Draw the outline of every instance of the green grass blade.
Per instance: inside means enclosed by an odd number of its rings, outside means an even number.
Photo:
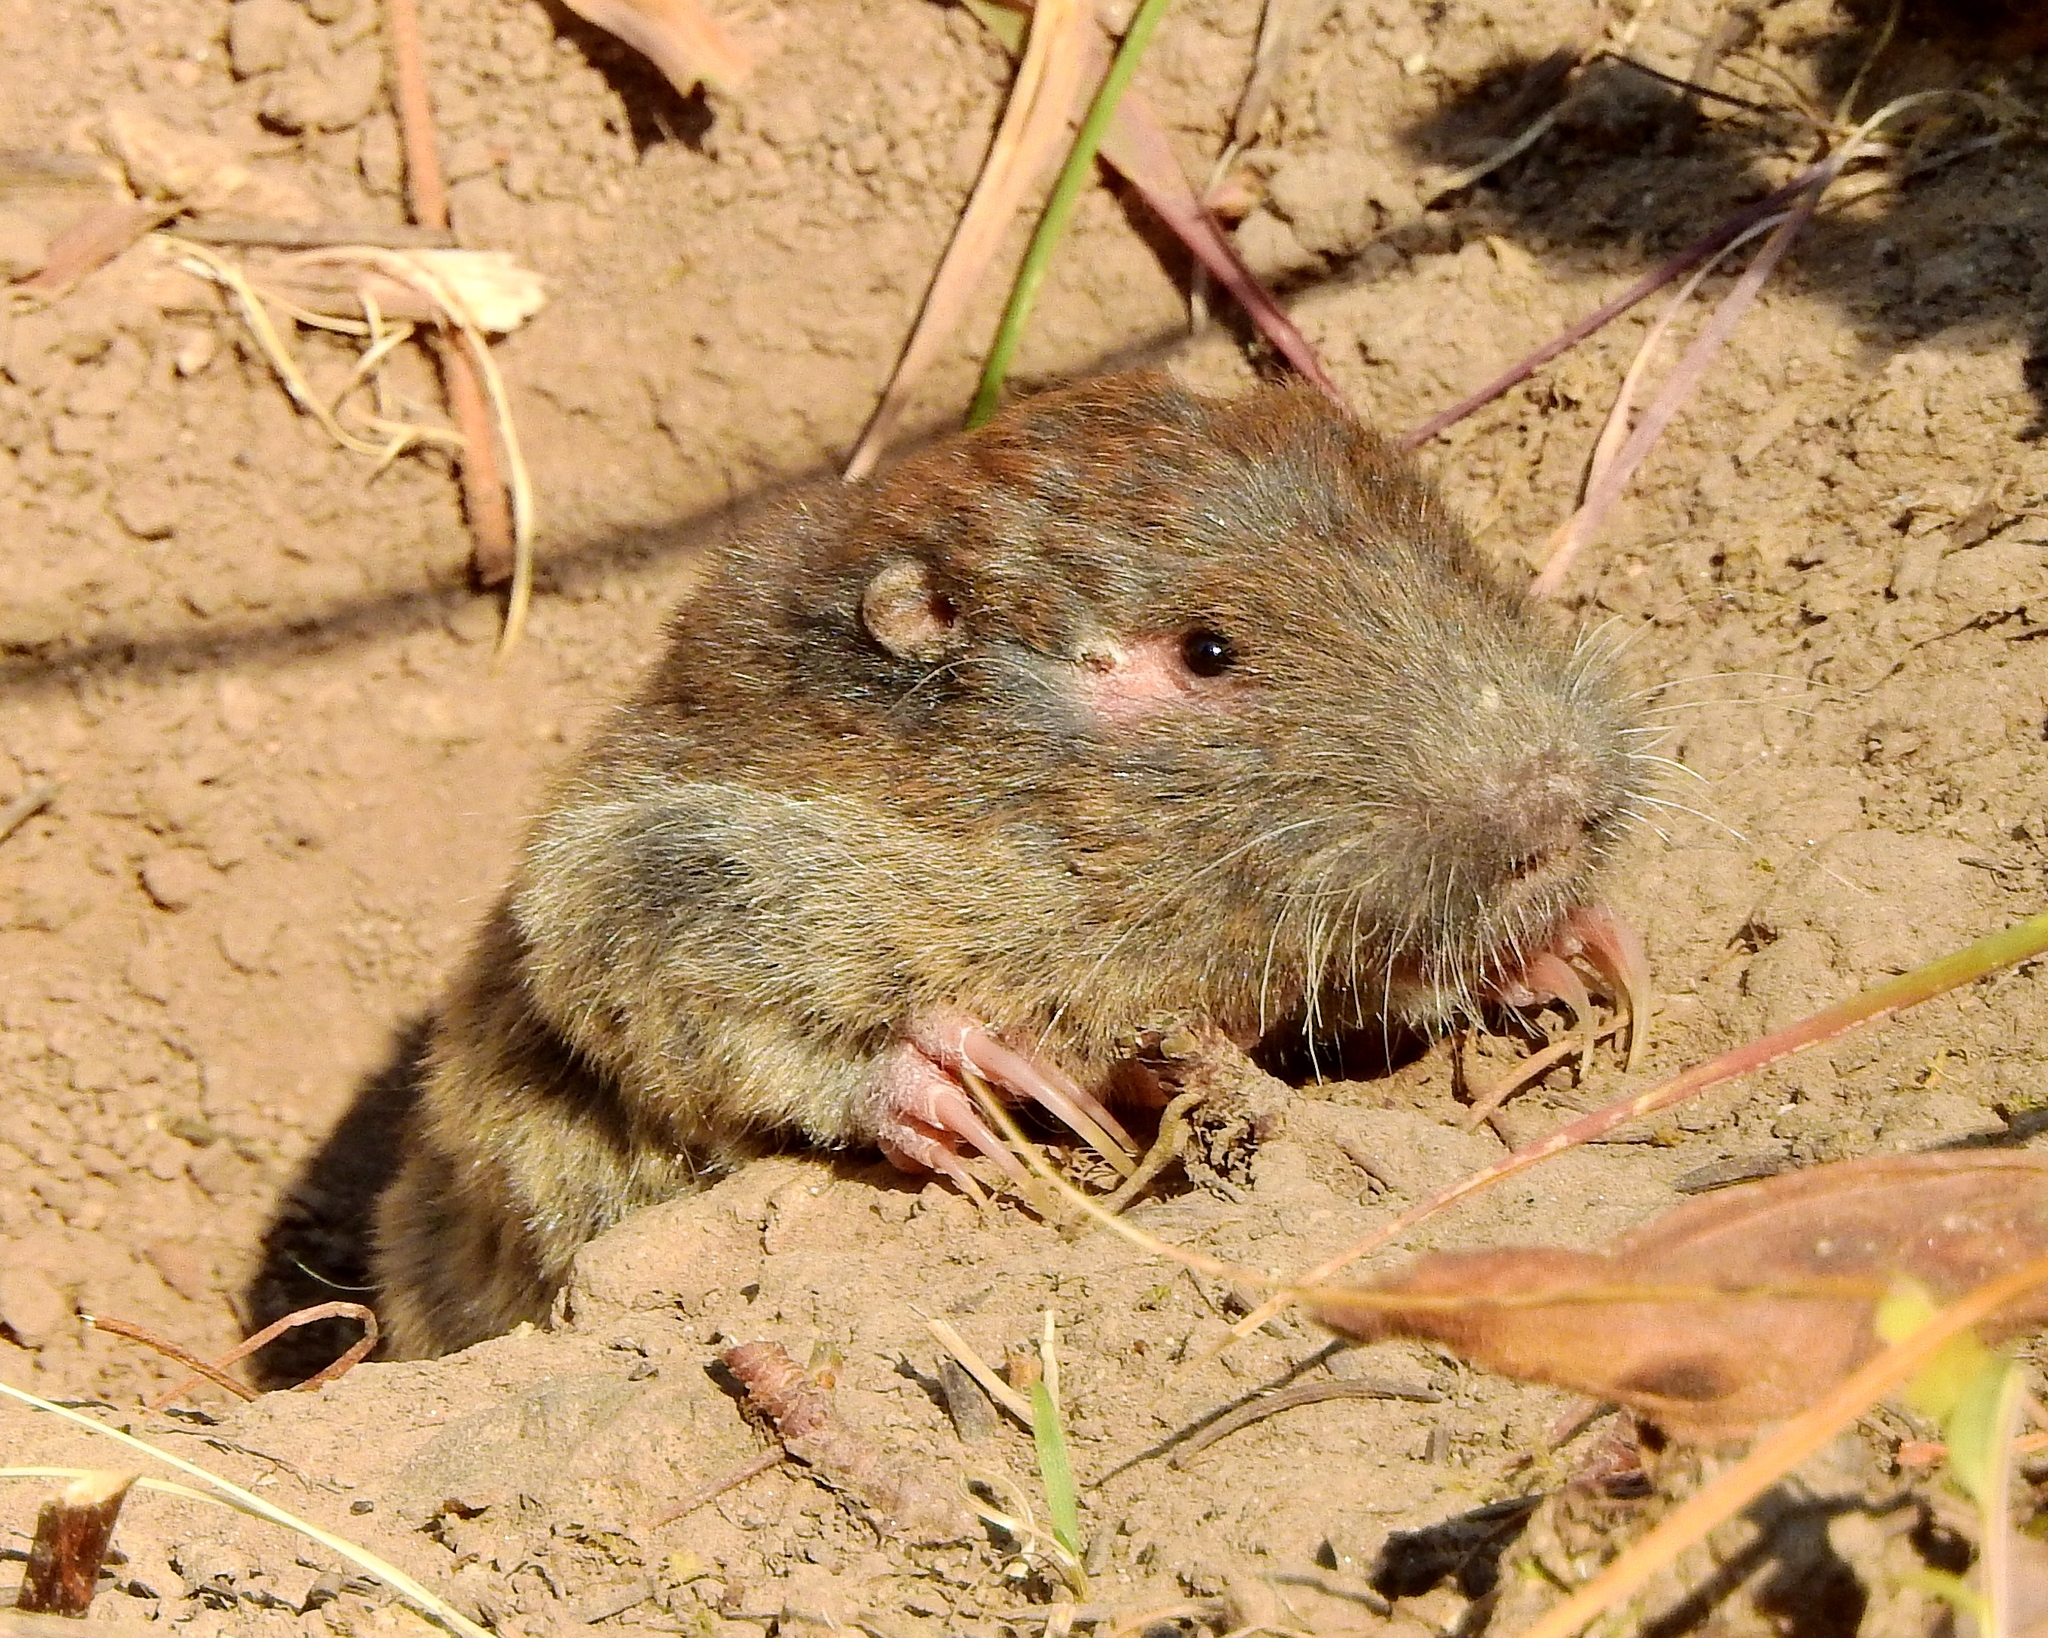
[[[1125,35],[1068,156],[1025,255],[967,421],[969,427],[981,426],[995,414],[1016,348],[1055,249],[1071,219],[1115,110],[1166,8],[1168,0],[1143,0]]]
[[[1031,1385],[1033,1438],[1054,1536],[1077,1560],[1080,1555],[1077,1492],[1068,1455],[1059,1409],[1043,1379]]]

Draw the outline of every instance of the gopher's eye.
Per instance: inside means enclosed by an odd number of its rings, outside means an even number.
[[[1191,672],[1198,677],[1211,678],[1221,675],[1235,664],[1237,657],[1235,649],[1227,637],[1209,628],[1196,628],[1183,636],[1181,648],[1183,661]]]

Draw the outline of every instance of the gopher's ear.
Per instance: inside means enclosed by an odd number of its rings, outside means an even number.
[[[914,558],[896,558],[877,569],[862,593],[859,613],[866,631],[884,648],[901,659],[933,661],[958,649],[965,641],[955,606],[932,582],[930,567]]]

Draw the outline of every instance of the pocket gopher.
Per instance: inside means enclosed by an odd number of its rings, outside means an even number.
[[[1427,482],[1383,441],[1298,384],[1213,402],[1152,373],[1109,377],[1036,397],[855,487],[817,486],[773,508],[719,550],[705,582],[671,621],[655,668],[567,772],[435,1022],[423,1092],[377,1220],[376,1265],[393,1354],[438,1354],[545,1315],[579,1245],[628,1213],[775,1145],[874,1146],[901,1165],[963,1176],[959,1154],[995,1143],[961,1087],[969,1069],[1113,1145],[1122,1135],[1104,1102],[1137,1026],[1162,1017],[1199,1019],[1246,1043],[1283,1025],[1316,1033],[1383,1020],[1428,1026],[1468,1011],[1559,933],[1616,843],[1640,781],[1630,707],[1603,648],[1563,637],[1493,572]]]

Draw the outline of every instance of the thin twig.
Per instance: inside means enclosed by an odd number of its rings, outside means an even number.
[[[498,467],[490,416],[475,365],[458,339],[438,336],[435,347],[451,412],[466,444],[458,465],[465,508],[474,538],[473,567],[478,582],[489,587],[515,578],[518,554],[513,516]],[[416,0],[386,0],[386,14],[394,66],[394,80],[412,216],[418,226],[446,231],[450,224],[447,194],[437,155]]]
[[[250,1336],[208,1366],[197,1367],[212,1380],[222,1381],[216,1373],[257,1351],[291,1329],[330,1318],[352,1318],[363,1325],[363,1335],[332,1362],[296,1386],[294,1391],[314,1390],[342,1376],[373,1351],[381,1335],[377,1316],[369,1306],[351,1301],[335,1300],[291,1312]],[[151,1403],[148,1409],[158,1411],[191,1389],[194,1382],[188,1378]],[[243,1391],[231,1380],[223,1384]],[[244,1397],[256,1397],[246,1391]]]
[[[674,1510],[655,1522],[654,1528],[659,1528],[678,1521],[730,1490],[790,1459],[787,1451],[778,1445],[759,1454],[723,1477],[709,1482],[688,1494]]]
[[[83,1618],[91,1605],[104,1559],[124,1500],[139,1474],[133,1472],[93,1471],[73,1480],[40,1510],[16,1607],[27,1613]]]
[[[0,808],[0,842],[4,842],[32,818],[50,806],[61,789],[56,783],[44,781],[33,784],[17,797]]]
[[[259,1398],[257,1391],[227,1375],[224,1371],[174,1342],[133,1323],[89,1313],[81,1313],[79,1317],[88,1328],[120,1336],[139,1343],[179,1363],[245,1402]]]
[[[303,249],[335,245],[369,245],[394,249],[454,248],[458,241],[446,226],[375,226],[358,223],[322,222],[310,224],[251,218],[191,217],[178,219],[169,229],[182,237],[206,244],[283,249]]]
[[[1292,1409],[1337,1399],[1398,1399],[1418,1403],[1440,1403],[1445,1396],[1431,1389],[1413,1387],[1377,1378],[1340,1378],[1325,1381],[1297,1384],[1254,1399],[1190,1435],[1167,1460],[1169,1468],[1181,1469],[1188,1460],[1213,1444],[1257,1422]]]

